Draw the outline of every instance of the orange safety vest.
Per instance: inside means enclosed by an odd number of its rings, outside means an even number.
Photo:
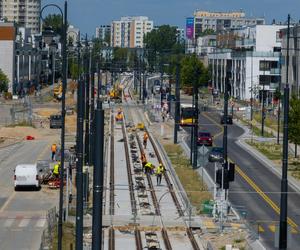
[[[56,152],[57,147],[54,143],[51,147],[51,151],[54,152]]]

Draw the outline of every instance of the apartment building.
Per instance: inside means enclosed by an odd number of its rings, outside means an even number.
[[[153,27],[153,21],[149,20],[148,17],[142,16],[138,16],[134,17],[122,17],[120,21],[113,21],[111,24],[111,47],[134,48],[142,48],[144,44],[143,43],[143,39],[145,34],[152,31]]]
[[[96,30],[95,37],[101,39],[103,41],[105,41],[108,35],[109,37],[111,33],[111,26],[109,25],[101,25],[98,27],[96,27]]]
[[[250,97],[261,100],[263,95],[267,104],[272,103],[274,93],[279,86],[281,79],[281,74],[280,70],[281,64],[281,43],[280,30],[286,26],[280,25],[257,25],[236,29],[222,33],[217,36],[217,46],[214,51],[208,55],[212,71],[212,87],[223,92],[227,75],[229,79],[229,91],[231,96],[243,100],[250,100]]]
[[[18,23],[21,27],[29,28],[30,29],[32,34],[34,34],[39,33],[40,29],[40,16],[41,4],[41,0],[1,0],[0,3],[0,18],[9,22],[14,22]]]
[[[299,78],[300,80],[300,44],[299,40],[300,36],[300,25],[296,24],[295,26],[290,28],[289,49],[288,78],[288,82],[291,88],[292,93],[299,95],[300,87]],[[285,28],[280,32],[280,36],[282,39],[282,62],[281,73],[283,77],[282,78],[282,89],[286,83],[287,65],[287,29]]]
[[[193,35],[188,39],[196,39],[201,36],[203,32],[207,30],[211,30],[217,33],[224,30],[234,28],[238,28],[251,25],[260,25],[265,24],[264,18],[246,17],[245,11],[239,10],[241,11],[221,12],[212,12],[201,10],[197,10],[192,17],[187,18],[187,24],[189,25],[189,29],[193,28],[193,32],[189,32]]]

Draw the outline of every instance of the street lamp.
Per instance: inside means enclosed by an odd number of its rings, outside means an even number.
[[[53,91],[54,90],[55,78],[55,64],[56,54],[57,44],[54,39],[53,39],[49,45],[51,53],[52,65],[52,71],[51,69],[52,77],[52,81],[51,83],[53,87]]]
[[[62,101],[61,114],[62,118],[61,139],[61,155],[60,178],[60,186],[59,203],[59,207],[58,230],[58,250],[62,250],[62,232],[63,210],[63,194],[64,172],[64,163],[65,157],[64,153],[65,147],[65,96],[67,83],[66,60],[67,62],[66,45],[67,20],[67,0],[64,0],[64,12],[58,5],[54,4],[47,4],[41,9],[40,16],[42,19],[42,14],[45,8],[49,7],[53,7],[57,8],[60,12],[62,18],[61,22],[62,32],[62,74],[63,78],[62,91]],[[80,249],[79,247],[76,249]],[[81,246],[82,248],[82,241]]]

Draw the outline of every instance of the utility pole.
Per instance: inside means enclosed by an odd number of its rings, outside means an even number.
[[[90,144],[89,159],[89,163],[90,165],[94,165],[94,145],[95,139],[94,135],[95,131],[95,122],[94,124],[95,110],[95,73],[94,61],[93,54],[93,48],[90,53],[90,62],[89,66],[90,70],[91,88],[91,102],[90,111],[91,109],[90,118],[90,138],[89,140]]]
[[[85,44],[86,47],[85,52],[85,93],[85,139],[85,154],[84,161],[85,159],[85,164],[88,165],[90,164],[89,159],[90,147],[89,132],[90,134],[89,127],[89,123],[90,115],[89,117],[90,105],[90,84],[89,65],[89,47],[87,38],[87,34]]]
[[[194,85],[195,105],[195,116],[194,133],[194,142],[193,140],[194,146],[193,163],[193,168],[196,169],[197,167],[198,149],[198,118],[199,114],[198,99],[198,85],[195,81]]]
[[[141,55],[139,55],[139,61],[138,68],[139,84],[139,100],[142,100],[142,84],[141,69],[141,64],[142,62]]]
[[[264,137],[264,128],[265,112],[265,72],[266,62],[264,59],[263,63],[264,61],[264,77],[263,84],[262,99],[262,107],[261,122],[261,136]]]
[[[103,176],[104,168],[103,164],[104,158],[103,160],[104,148],[104,111],[101,107],[100,100],[98,100],[98,106],[96,110],[95,119],[96,126],[95,143],[95,153],[94,151],[95,159],[94,171],[93,194],[93,207],[92,230],[92,249],[97,250],[102,248],[102,210],[103,206],[102,202],[103,190]]]
[[[224,119],[223,117],[224,122],[223,127],[224,127],[223,138],[223,158],[226,164],[227,164],[227,154],[228,156],[227,147],[227,131],[228,125],[227,127],[228,109],[228,87],[230,80],[230,72],[227,65],[227,67],[225,80],[224,97],[224,111],[223,109],[224,115]]]
[[[180,73],[179,64],[177,61],[176,66],[176,85],[175,94],[176,98],[175,107],[175,118],[174,135],[174,144],[177,144],[178,140],[178,134],[180,119]]]
[[[63,219],[63,209],[64,181],[64,165],[65,157],[64,153],[65,147],[65,96],[67,85],[67,70],[66,66],[67,60],[66,42],[67,38],[67,1],[65,1],[64,4],[64,16],[63,14],[64,21],[62,21],[62,31],[63,29],[62,36],[62,73],[63,77],[62,88],[62,105],[61,114],[62,118],[61,139],[61,155],[60,178],[60,182],[59,189],[60,187],[59,198],[59,208],[58,229],[58,250],[62,250],[62,235],[63,231],[62,227]]]
[[[289,101],[289,80],[288,76],[289,70],[288,72],[289,66],[289,50],[290,28],[290,15],[288,15],[287,41],[287,45],[286,68],[286,84],[284,90],[284,114],[283,137],[283,147],[282,170],[281,189],[280,212],[280,217],[279,240],[279,249],[287,249],[287,213],[288,193],[287,195],[288,189],[288,181],[287,177],[288,161],[288,123]]]
[[[193,114],[192,124],[191,128],[191,132],[190,137],[191,135],[190,148],[190,164],[193,165],[193,156],[194,148],[193,150],[194,146],[194,130],[195,122],[194,115],[196,114]],[[192,98],[192,107],[195,108],[195,96],[193,93]]]
[[[280,95],[278,99],[278,106],[277,121],[277,143],[279,146],[280,142],[280,126],[281,110],[281,81],[279,81],[279,91]],[[278,61],[281,62],[281,59]]]

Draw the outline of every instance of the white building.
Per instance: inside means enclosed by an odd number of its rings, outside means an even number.
[[[79,28],[74,27],[73,25],[69,25],[67,32],[67,33],[68,40],[71,39],[74,45],[75,44],[76,44],[77,39],[78,40]]]
[[[258,25],[247,27],[226,32],[217,36],[217,48],[209,56],[209,60],[212,70],[212,87],[218,89],[222,92],[224,91],[226,74],[229,79],[229,89],[231,96],[243,100],[250,100],[251,96],[254,98],[261,98],[263,89],[267,103],[271,103],[273,94],[278,87],[281,80],[280,67],[281,46],[280,29],[286,27],[281,25]]]
[[[142,16],[135,17],[122,17],[120,21],[113,21],[111,24],[111,47],[134,48],[142,48],[144,44],[143,43],[143,39],[145,34],[152,31],[153,27],[153,21],[149,20],[148,17]]]
[[[110,36],[111,30],[111,26],[109,25],[102,25],[98,27],[96,27],[96,30],[95,37],[101,39],[103,41],[105,41],[108,35],[109,36]]]
[[[40,16],[41,4],[41,0],[1,0],[0,3],[0,19],[3,19],[9,22],[16,22],[22,27],[29,28],[33,34],[38,33],[39,33],[40,29]]]

